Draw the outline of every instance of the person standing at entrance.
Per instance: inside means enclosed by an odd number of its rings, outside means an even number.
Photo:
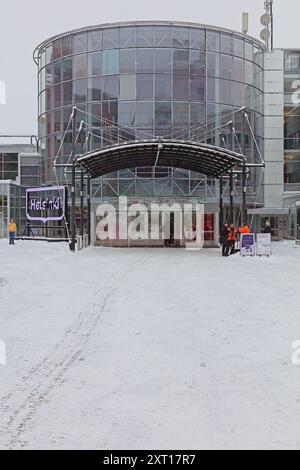
[[[247,224],[243,224],[242,228],[239,231],[240,234],[248,234],[250,233],[250,229]]]
[[[12,218],[9,224],[8,224],[9,242],[10,245],[14,245],[16,243],[14,243],[17,231],[17,226],[13,219]]]
[[[229,231],[228,234],[228,243],[225,252],[225,256],[227,256],[235,254],[235,245],[237,237],[237,233],[235,228],[234,225],[230,225]]]
[[[229,226],[226,222],[223,227],[221,231],[220,238],[220,242],[222,246],[222,255],[223,257],[226,256],[226,251],[228,243],[229,230]]]
[[[267,234],[271,234],[271,224],[269,220],[267,220],[265,226],[265,233]]]

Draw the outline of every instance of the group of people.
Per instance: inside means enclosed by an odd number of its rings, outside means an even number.
[[[236,244],[238,237],[242,234],[249,234],[250,230],[247,224],[245,224],[240,228],[236,228],[233,224],[229,224],[225,223],[221,231],[220,237],[220,241],[222,248],[222,256],[227,257],[236,253]]]

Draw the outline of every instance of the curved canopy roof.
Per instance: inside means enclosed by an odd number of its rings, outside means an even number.
[[[243,164],[245,157],[242,155],[226,149],[206,144],[186,141],[170,140],[145,140],[122,143],[110,146],[81,155],[76,158],[77,163],[87,171],[93,179],[119,170],[138,167],[171,167],[194,171],[212,177],[217,178],[227,173],[235,167]]]

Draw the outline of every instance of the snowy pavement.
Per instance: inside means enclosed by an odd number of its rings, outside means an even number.
[[[66,245],[37,242],[17,242],[16,247],[9,247],[6,240],[0,240],[0,339],[7,344],[7,366],[0,365],[0,449],[183,449],[221,448],[300,449],[300,366],[293,365],[291,344],[300,337],[299,283],[300,279],[300,249],[289,242],[275,244],[273,257],[268,259],[232,257],[228,259],[220,257],[218,250],[204,250],[200,252],[156,249],[108,249],[94,248],[72,255]]]

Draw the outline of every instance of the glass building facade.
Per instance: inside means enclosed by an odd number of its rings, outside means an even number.
[[[284,127],[285,149],[284,175],[285,181],[285,191],[300,191],[300,50],[285,50],[284,71]]]
[[[35,58],[38,65],[39,89],[39,140],[41,152],[40,173],[42,183],[56,183],[53,167],[54,158],[60,165],[69,162],[72,148],[72,132],[69,124],[73,105],[77,107],[77,130],[83,120],[83,129],[75,146],[78,154],[86,150],[87,134],[89,131],[89,150],[99,149],[122,140],[134,140],[166,137],[200,141],[239,150],[238,142],[232,142],[229,128],[224,127],[220,136],[220,127],[232,118],[238,138],[242,130],[241,106],[246,108],[258,144],[262,145],[263,131],[263,47],[261,43],[240,33],[194,24],[154,22],[141,22],[126,24],[106,25],[78,30],[47,40],[36,49]],[[201,175],[177,169],[157,168],[155,174],[148,168],[133,168],[105,176],[93,182],[93,194],[103,200],[123,195],[145,197],[149,196],[200,197],[204,200],[216,200],[215,182],[204,179]],[[257,161],[257,151],[249,129],[245,129],[245,151],[249,161]],[[69,179],[68,172],[61,168],[57,172],[59,182]],[[250,185],[255,195],[256,175],[253,170]]]

